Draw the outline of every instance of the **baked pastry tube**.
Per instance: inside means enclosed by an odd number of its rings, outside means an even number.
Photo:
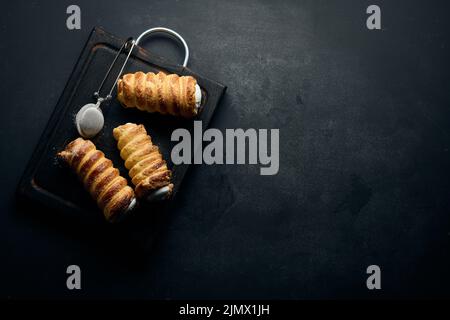
[[[179,76],[176,74],[169,74],[167,75],[162,72],[156,74],[151,72],[146,74],[142,72],[135,72],[137,73],[126,74],[118,81],[117,98],[125,108],[137,108],[142,111],[155,112],[188,118],[196,116],[201,103],[201,98],[202,94],[195,78],[191,76]]]
[[[157,146],[153,144],[151,139],[144,126],[131,123],[128,123],[117,127],[113,131],[114,138],[118,141],[117,146],[120,151],[120,156],[125,162],[125,167],[129,170],[129,174],[135,187],[135,193],[138,198],[145,198],[149,201],[159,200],[167,198],[171,195],[173,187],[171,183],[171,173]]]
[[[108,221],[113,221],[121,215],[133,209],[136,204],[135,196],[132,188],[127,185],[127,180],[121,176],[118,169],[114,168],[111,160],[105,158],[104,153],[97,149],[91,141],[78,138],[68,144],[64,151],[58,153],[58,157],[68,164],[74,170],[78,177],[94,199]]]

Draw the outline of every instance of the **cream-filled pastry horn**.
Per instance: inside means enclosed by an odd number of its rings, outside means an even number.
[[[173,187],[171,180],[171,173],[157,146],[153,144],[151,139],[144,126],[131,123],[129,123],[116,127],[113,131],[114,138],[117,140],[117,146],[120,151],[120,156],[125,162],[125,167],[129,170],[129,174],[135,187],[136,196],[140,199],[145,199],[149,201],[161,200],[170,197]]]
[[[98,207],[102,210],[104,215],[107,220],[112,222],[120,218],[124,214],[134,209],[136,204],[136,200],[133,189],[127,185],[127,180],[119,174],[119,170],[114,167],[111,161],[105,157],[104,153],[97,149],[91,141],[78,138],[68,144],[64,150],[58,153],[58,158],[62,159],[76,174],[86,189],[97,203]]]
[[[126,74],[118,81],[117,91],[118,93],[117,98],[125,108],[136,108],[142,111],[155,112],[188,118],[196,116],[200,108],[202,97],[202,92],[195,78],[191,76],[179,76],[176,74],[166,74],[162,72],[156,74],[151,72],[146,74],[142,72]]]

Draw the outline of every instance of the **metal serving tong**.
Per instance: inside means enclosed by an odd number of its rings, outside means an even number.
[[[178,33],[170,29],[162,27],[150,28],[144,32],[135,40],[131,37],[126,40],[121,47],[113,60],[98,89],[93,95],[96,100],[96,103],[89,103],[83,106],[78,112],[75,120],[78,133],[85,138],[91,138],[98,134],[102,129],[104,125],[104,117],[101,108],[102,103],[109,101],[112,97],[112,93],[118,82],[133,50],[141,41],[145,37],[151,34],[158,33],[166,34],[174,37],[182,43],[185,51],[185,57],[182,65],[186,68],[189,58],[189,50],[186,42]],[[114,66],[119,56],[123,53],[129,51],[126,58],[116,78],[114,83],[106,96],[102,97],[100,93]]]

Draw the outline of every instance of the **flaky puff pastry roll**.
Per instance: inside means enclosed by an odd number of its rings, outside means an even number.
[[[135,187],[135,193],[138,198],[145,198],[150,201],[154,200],[167,198],[171,195],[173,187],[171,183],[171,173],[157,146],[153,144],[151,139],[144,126],[131,123],[128,123],[117,127],[113,131],[114,138],[117,140],[117,146],[120,151],[120,156],[125,162],[125,167],[129,170],[129,174]]]
[[[118,169],[114,168],[112,162],[105,157],[104,153],[97,149],[91,141],[78,138],[68,144],[64,151],[58,153],[58,157],[68,164],[71,167],[97,204],[102,211],[107,220],[113,222],[120,216],[128,211],[133,209],[136,203],[135,195],[133,189],[127,185],[127,180],[121,176]]]
[[[142,72],[138,72],[130,74],[125,74],[118,82],[118,99],[124,107],[131,108],[135,107],[142,111],[155,112],[188,118],[191,118],[197,115],[201,100],[201,91],[197,83],[196,79],[191,76],[179,76],[176,74],[169,74],[167,75],[162,72],[156,74],[151,72],[146,74]]]

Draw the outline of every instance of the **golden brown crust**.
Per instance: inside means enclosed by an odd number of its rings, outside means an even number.
[[[131,123],[127,123],[118,127],[113,130],[114,137],[117,141],[117,146],[120,151],[120,155],[125,162],[125,167],[129,170],[129,174],[135,187],[135,193],[138,198],[143,198],[151,192],[166,186],[170,187],[167,197],[171,194],[173,187],[171,183],[171,172],[168,168],[157,146],[153,145],[150,137],[147,133],[144,126]]]
[[[66,162],[75,172],[80,180],[102,210],[106,219],[112,222],[120,214],[125,213],[134,199],[134,190],[128,186],[126,179],[121,176],[118,169],[114,168],[112,162],[104,156],[103,152],[97,150],[95,146],[91,141],[78,138],[66,146],[65,150],[58,153],[58,157]]]
[[[195,102],[195,90],[196,80],[191,76],[179,76],[176,74],[171,74],[167,75],[162,72],[155,74],[151,72],[146,74],[142,72],[137,72],[133,74],[125,74],[118,82],[118,99],[124,107],[130,108],[134,107],[142,111],[155,112],[188,118],[192,118],[197,114],[197,110]]]

